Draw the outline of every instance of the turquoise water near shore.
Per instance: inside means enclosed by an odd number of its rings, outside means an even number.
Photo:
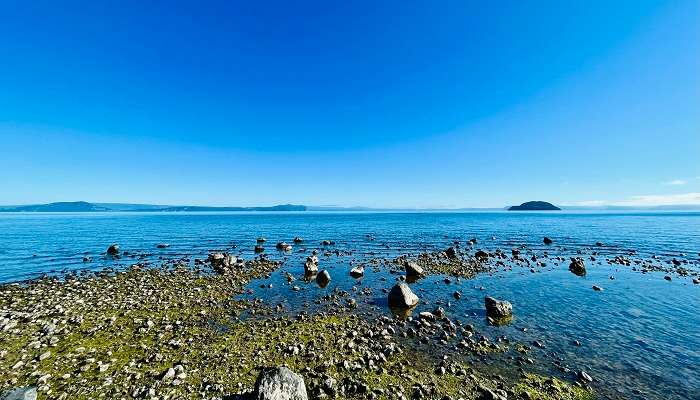
[[[527,252],[541,258],[548,253],[547,266],[533,273],[527,268],[511,266],[468,280],[445,282],[442,276],[432,276],[412,284],[424,303],[416,311],[426,311],[442,304],[450,317],[474,325],[479,332],[494,340],[501,336],[533,347],[528,356],[537,362],[521,366],[527,371],[553,373],[568,377],[577,370],[585,370],[596,379],[594,386],[603,398],[632,399],[677,399],[700,398],[700,285],[692,284],[692,278],[668,272],[639,271],[638,265],[608,264],[605,259],[623,255],[633,260],[649,260],[662,268],[671,268],[673,258],[694,275],[700,270],[700,212],[558,213],[467,212],[459,213],[166,213],[0,214],[0,282],[12,282],[65,272],[127,266],[138,261],[156,263],[162,260],[205,258],[210,250],[224,250],[252,258],[256,237],[266,236],[269,257],[287,260],[281,269],[268,278],[251,282],[249,298],[262,298],[272,305],[280,303],[291,313],[321,307],[313,301],[336,290],[352,291],[369,287],[371,295],[357,297],[361,312],[388,314],[382,292],[397,278],[385,269],[366,268],[366,276],[358,281],[348,276],[349,266],[376,258],[391,259],[399,255],[444,249],[458,240],[462,245],[472,238],[478,239],[474,249],[492,250],[526,246]],[[311,282],[294,281],[303,290],[293,293],[284,276],[288,272],[298,277],[303,270],[301,249],[320,249],[320,240],[335,240],[337,254],[321,256],[320,267],[331,272],[332,283],[323,289]],[[483,312],[483,296],[491,295],[512,301],[516,317],[509,326],[497,327],[487,325]],[[596,262],[588,261],[588,276],[581,278],[569,273],[566,262],[554,262],[554,256],[588,256],[595,254]],[[276,241],[291,241],[297,235],[305,239],[291,254],[274,251]],[[484,369],[515,362],[496,358],[469,360]],[[127,254],[117,259],[104,256],[110,243],[118,243]],[[432,342],[426,352],[449,355],[450,347]],[[551,246],[542,244],[543,235],[555,240]],[[464,295],[457,301],[451,295],[457,289]],[[169,243],[169,248],[157,249],[158,243]],[[544,349],[531,345],[536,341],[544,345]],[[605,290],[592,291],[593,284]]]

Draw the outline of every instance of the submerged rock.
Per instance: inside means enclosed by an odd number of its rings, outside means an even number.
[[[119,254],[120,250],[119,244],[115,244],[117,243],[110,245],[107,250],[107,254],[113,256]]]
[[[401,308],[409,308],[413,307],[418,304],[419,300],[418,295],[417,297],[406,283],[400,282],[395,285],[391,290],[388,295],[388,302],[390,307]]]
[[[553,242],[553,240],[548,237],[545,236],[543,239],[543,243],[547,245],[552,244]]]
[[[38,395],[36,387],[27,387],[23,388],[19,388],[12,390],[0,393],[0,400],[36,400]]]
[[[170,244],[166,243],[159,243],[158,245],[157,243],[157,248],[162,249],[170,247]]]
[[[293,240],[294,243],[302,243],[304,241],[303,238],[299,237],[295,237]]]
[[[256,245],[254,248],[255,253],[261,253],[265,251],[264,247],[261,245]]]
[[[586,269],[584,261],[582,258],[571,258],[571,262],[569,266],[569,270],[576,275],[581,276],[587,275],[586,274]]]
[[[286,367],[267,368],[261,372],[256,381],[253,398],[257,400],[308,400],[305,384],[303,378],[296,374]]]
[[[448,258],[453,259],[457,258],[457,253],[454,247],[449,247],[445,252]]]
[[[512,316],[512,304],[507,301],[501,301],[489,296],[485,297],[485,304],[487,316],[497,319],[507,318]]]

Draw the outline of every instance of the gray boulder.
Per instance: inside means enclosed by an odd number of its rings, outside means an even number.
[[[19,388],[12,390],[0,393],[0,400],[36,400],[38,395],[36,387],[27,387],[23,388]]]
[[[410,288],[406,283],[400,282],[395,285],[391,290],[388,295],[388,302],[390,307],[399,308],[409,308],[413,307],[418,304],[419,298],[414,294]]]
[[[512,306],[511,302],[498,300],[492,297],[487,296],[485,299],[485,305],[487,313],[487,316],[498,319],[507,318],[512,317]]]
[[[406,261],[404,264],[405,269],[407,277],[417,278],[419,277],[423,277],[424,273],[423,269],[418,264],[414,262]]]
[[[307,400],[308,398],[304,382],[302,377],[296,374],[286,367],[275,367],[263,370],[258,377],[255,386],[254,399],[259,400]]]

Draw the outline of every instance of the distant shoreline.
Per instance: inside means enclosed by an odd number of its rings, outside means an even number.
[[[234,212],[359,212],[394,213],[435,212],[492,212],[531,213],[552,212],[549,210],[521,209],[510,207],[491,207],[477,208],[473,207],[455,208],[387,208],[314,206],[287,204],[268,206],[238,207],[218,206],[184,206],[162,205],[119,203],[92,203],[79,201],[77,202],[63,202],[29,205],[14,205],[0,206],[0,213],[98,213],[102,212],[111,213],[140,213],[149,212],[154,213],[161,212],[165,213]],[[579,206],[560,206],[556,213],[577,212],[677,212],[700,211],[700,205],[630,206],[599,206],[595,207]]]

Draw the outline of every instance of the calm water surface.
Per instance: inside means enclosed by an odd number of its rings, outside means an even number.
[[[205,258],[210,250],[226,250],[251,258],[256,236],[266,236],[271,257],[288,259],[282,268],[269,278],[250,283],[251,297],[262,297],[272,305],[283,303],[290,312],[314,308],[314,300],[331,291],[369,287],[374,295],[357,298],[362,310],[388,313],[381,290],[390,287],[397,278],[385,269],[366,268],[366,276],[358,281],[347,276],[351,263],[444,248],[456,240],[479,239],[476,248],[492,250],[524,245],[540,257],[546,250],[551,256],[600,253],[597,263],[589,263],[589,274],[584,278],[575,277],[564,264],[547,263],[547,267],[534,274],[525,268],[480,275],[474,279],[445,284],[442,277],[429,277],[412,285],[424,303],[415,311],[432,310],[438,304],[447,305],[448,316],[473,325],[492,340],[503,335],[514,341],[530,344],[537,339],[546,345],[544,349],[535,348],[527,355],[538,361],[524,370],[569,376],[582,368],[596,378],[595,387],[602,398],[629,399],[700,399],[700,285],[694,285],[689,277],[674,276],[667,282],[662,272],[641,273],[624,266],[606,264],[603,257],[635,253],[634,258],[656,258],[656,264],[668,265],[673,258],[686,261],[688,270],[700,271],[700,213],[475,213],[191,213],[0,214],[0,282],[11,282],[69,271],[126,266],[136,261],[196,257]],[[286,272],[301,276],[303,254],[296,252],[301,248],[317,248],[322,239],[335,240],[337,249],[352,251],[353,255],[321,257],[321,267],[329,270],[333,280],[326,288],[296,280],[302,291],[292,292],[284,277]],[[488,294],[512,301],[516,319],[506,327],[487,326],[483,311],[483,297]],[[289,255],[273,251],[275,241],[289,241],[300,235],[306,240]],[[132,255],[116,260],[103,256],[107,246],[115,242]],[[483,369],[498,364],[498,359],[470,360]],[[442,355],[451,351],[433,343],[426,352]],[[541,244],[544,234],[554,240],[552,247]],[[464,295],[458,302],[451,295],[457,289]],[[170,243],[168,249],[156,249],[157,243]],[[602,292],[592,291],[592,284],[605,288]],[[272,282],[272,288],[260,288]],[[579,339],[581,346],[571,344]]]

